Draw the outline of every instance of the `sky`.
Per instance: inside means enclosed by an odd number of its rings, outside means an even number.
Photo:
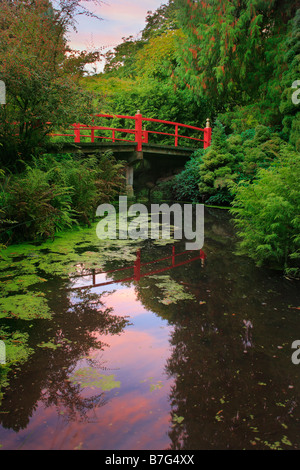
[[[154,12],[158,7],[165,3],[164,0],[106,0],[100,5],[96,6],[92,2],[88,4],[90,10],[102,18],[102,21],[90,17],[82,16],[77,16],[77,33],[70,31],[69,36],[69,43],[72,48],[78,50],[87,50],[103,48],[101,52],[104,52],[123,42],[121,38],[131,36],[136,37],[145,26],[145,19],[149,10]],[[104,64],[97,64],[97,72],[103,69]]]

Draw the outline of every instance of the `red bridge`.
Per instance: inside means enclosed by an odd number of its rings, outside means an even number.
[[[172,269],[192,262],[197,260],[201,260],[201,266],[204,267],[204,264],[207,257],[206,253],[202,249],[194,251],[189,249],[179,253],[175,253],[175,246],[173,245],[171,255],[148,262],[141,262],[141,250],[138,248],[136,255],[136,259],[133,265],[108,271],[104,271],[93,269],[87,272],[71,276],[69,281],[74,284],[68,290],[79,290],[110,285],[112,284],[133,281],[138,282],[142,278],[167,271]],[[114,274],[120,273],[131,269],[133,273],[123,277],[110,280],[105,280],[101,282],[97,281],[97,275],[105,275],[105,277],[113,277]],[[142,271],[143,267],[148,267],[171,259],[171,263],[163,267],[157,267],[146,272]],[[176,260],[177,257],[182,257],[187,254],[192,254],[193,256],[186,259],[181,259],[181,261]],[[80,285],[76,285],[78,279],[84,280],[86,278],[87,284]]]
[[[63,132],[49,134],[58,142],[53,142],[47,150],[51,152],[59,151],[92,153],[96,151],[112,150],[116,158],[128,161],[127,178],[128,188],[133,186],[133,164],[139,160],[147,159],[150,167],[155,168],[159,166],[164,174],[171,169],[181,168],[195,151],[200,148],[205,149],[211,145],[212,130],[208,118],[205,129],[185,124],[145,117],[138,110],[135,116],[106,114],[97,114],[92,117],[92,124],[75,123]]]
[[[97,139],[102,140],[109,140],[113,143],[124,142],[136,144],[135,149],[138,152],[143,151],[143,144],[149,144],[149,136],[156,135],[172,137],[175,149],[183,146],[178,143],[184,139],[185,141],[203,142],[203,148],[209,147],[211,142],[211,130],[208,118],[206,128],[199,128],[194,126],[157,119],[143,117],[139,110],[135,116],[120,115],[98,114],[94,116],[92,125],[86,125],[78,123],[71,126],[72,133],[51,134],[51,136],[72,137],[75,144],[81,144],[85,142],[95,143]],[[96,118],[113,119],[123,120],[128,122],[127,128],[124,128],[95,124]],[[174,132],[163,132],[159,130],[146,130],[145,123],[153,123],[174,128]],[[196,131],[198,137],[187,135],[180,133],[181,128],[186,134],[186,131]],[[124,138],[124,134],[128,134],[134,138]],[[106,132],[104,134],[98,131],[109,131],[110,135]],[[162,143],[161,148],[166,147]],[[129,127],[132,122],[133,126]]]

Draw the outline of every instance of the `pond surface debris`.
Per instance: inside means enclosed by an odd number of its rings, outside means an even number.
[[[299,333],[299,281],[286,279],[280,272],[256,267],[252,260],[237,254],[237,239],[228,211],[205,208],[205,242],[202,253],[185,251],[183,241],[119,240],[98,240],[95,228],[77,229],[57,235],[56,239],[39,245],[30,243],[12,246],[0,253],[0,340],[4,342],[6,351],[6,364],[0,364],[0,445],[2,449],[87,449],[142,450],[255,449],[300,449],[299,374],[300,366],[293,364],[291,346]]]

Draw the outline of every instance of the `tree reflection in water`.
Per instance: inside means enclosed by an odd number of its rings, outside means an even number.
[[[106,403],[103,392],[84,398],[78,384],[71,383],[68,379],[73,372],[82,357],[88,357],[90,350],[103,350],[107,345],[97,339],[96,334],[103,335],[119,335],[129,323],[128,319],[113,314],[113,308],[106,308],[103,299],[105,293],[101,296],[88,290],[77,291],[75,296],[68,296],[64,285],[60,290],[55,290],[49,303],[54,313],[51,321],[40,321],[32,322],[34,331],[30,331],[30,347],[34,347],[35,352],[26,363],[16,370],[13,375],[9,377],[9,386],[5,393],[1,407],[0,422],[4,428],[10,428],[16,431],[26,428],[33,413],[37,408],[39,402],[44,403],[47,407],[55,406],[65,421],[78,421],[87,420],[89,410],[95,410]],[[106,369],[104,365],[97,364],[98,368]],[[95,365],[92,360],[87,359],[91,365]]]
[[[55,313],[50,321],[42,320],[18,323],[20,330],[29,332],[30,345],[35,351],[28,361],[10,375],[10,386],[4,396],[0,418],[3,427],[15,430],[25,429],[40,404],[44,405],[39,419],[60,415],[64,423],[92,423],[97,409],[101,408],[101,423],[106,422],[106,428],[82,427],[87,447],[94,444],[94,434],[100,433],[99,447],[106,448],[108,438],[121,447],[126,437],[129,448],[138,448],[140,436],[144,430],[144,444],[150,446],[153,442],[153,429],[158,434],[157,441],[168,439],[169,448],[177,450],[266,448],[270,446],[298,448],[300,440],[299,427],[299,369],[292,364],[290,345],[299,327],[295,311],[289,311],[289,305],[298,306],[298,292],[295,284],[266,269],[257,269],[251,261],[235,255],[236,243],[228,215],[221,211],[205,212],[205,261],[200,253],[185,253],[186,259],[174,258],[174,250],[170,246],[154,246],[149,242],[145,243],[135,262],[109,258],[104,265],[107,275],[85,270],[84,265],[78,266],[80,278],[72,277],[66,281],[53,280],[47,293],[50,308]],[[111,335],[120,335],[124,332],[124,342],[120,345],[113,341],[112,364],[122,352],[120,377],[125,379],[119,394],[105,407],[108,394],[88,392],[69,379],[82,361],[102,371],[110,362],[103,361]],[[126,294],[127,286],[130,293],[129,308],[142,305],[126,337],[127,317],[105,306],[105,294],[101,291],[109,286]],[[194,299],[167,302],[159,285],[166,275],[172,282],[186,291]],[[163,387],[157,387],[154,392],[146,391],[145,378],[149,378],[153,370],[160,379],[166,379]],[[91,351],[103,351],[98,363],[93,362]],[[139,337],[149,339],[139,356]],[[125,295],[111,303],[116,307],[129,298]],[[128,413],[122,422],[120,407],[133,415],[132,424]],[[151,349],[153,338],[159,338],[157,350]],[[53,349],[37,347],[50,342],[54,345]],[[119,427],[109,427],[113,416]],[[133,337],[137,340],[134,345],[130,341]],[[9,319],[7,325],[16,326]],[[180,255],[180,243],[176,252]],[[109,408],[108,417],[104,412]]]

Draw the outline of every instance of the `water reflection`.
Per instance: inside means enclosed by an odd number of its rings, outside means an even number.
[[[47,284],[47,294],[54,316],[51,321],[20,323],[19,328],[30,333],[30,345],[36,350],[31,359],[11,374],[9,387],[5,394],[0,415],[0,442],[6,448],[46,448],[123,449],[237,449],[300,448],[299,418],[299,368],[292,364],[290,346],[299,331],[299,318],[294,307],[299,305],[298,285],[271,271],[258,269],[246,258],[236,256],[234,231],[227,214],[221,211],[206,212],[204,252],[185,252],[179,243],[176,247],[145,244],[137,252],[134,262],[107,260],[104,272],[86,270],[84,263],[77,266],[77,274],[64,281],[54,278]],[[89,368],[115,378],[121,387],[103,391],[95,387],[85,387],[71,380],[75,373]]]
[[[168,271],[174,268],[185,265],[197,260],[201,260],[201,266],[204,267],[206,255],[202,249],[196,251],[186,250],[177,254],[175,245],[172,245],[172,255],[141,263],[141,249],[138,249],[136,253],[136,259],[133,265],[119,268],[107,271],[103,271],[94,269],[90,270],[86,269],[83,264],[77,266],[78,274],[69,278],[72,284],[71,290],[75,290],[99,287],[106,286],[117,283],[125,283],[129,281],[134,281],[139,282],[141,278]],[[128,276],[122,277],[121,279],[105,280],[101,282],[97,282],[97,276],[100,276],[105,279],[109,276],[114,276],[115,274],[124,272],[133,271],[133,274]],[[171,264],[157,269],[151,270],[147,272],[143,272],[143,268],[160,263],[171,259]],[[185,254],[192,254],[193,256],[186,259],[182,259]],[[78,286],[78,280],[85,281]],[[182,261],[177,261],[175,260],[180,257]]]
[[[66,421],[83,421],[88,419],[87,415],[89,411],[104,405],[106,401],[104,393],[99,393],[84,399],[80,393],[80,386],[72,384],[68,379],[76,367],[81,357],[88,357],[90,350],[103,350],[106,344],[95,336],[119,335],[129,323],[128,319],[113,314],[113,307],[106,308],[103,298],[89,290],[77,291],[77,297],[68,298],[67,291],[61,289],[54,292],[50,303],[55,313],[52,321],[33,321],[30,325],[19,325],[26,329],[32,328],[30,346],[35,348],[35,352],[27,362],[21,367],[16,369],[10,376],[10,384],[2,401],[0,420],[3,427],[18,431],[27,427],[39,401],[46,407],[51,407],[59,411]],[[102,369],[102,365],[98,363],[96,367]],[[87,359],[90,364],[96,366],[91,360]]]
[[[245,331],[244,336],[242,340],[244,347],[244,352],[247,352],[247,349],[253,347],[254,347],[253,341],[252,338],[252,332],[253,326],[250,320],[243,320],[243,322],[245,326]]]

